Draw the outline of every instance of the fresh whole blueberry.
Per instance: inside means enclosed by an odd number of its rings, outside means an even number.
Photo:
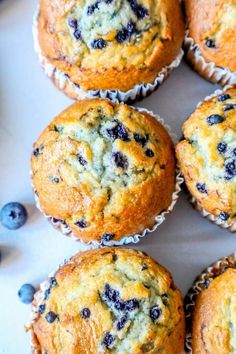
[[[46,306],[45,304],[41,304],[40,306],[39,304],[38,310],[40,314],[43,314],[45,310]]]
[[[57,318],[58,320],[58,315],[51,311],[47,313],[45,317],[48,323],[53,323]]]
[[[220,212],[219,216],[221,220],[225,221],[228,220],[229,216],[229,214],[223,211],[221,212]]]
[[[126,157],[126,156],[119,152],[114,152],[112,155],[112,157],[117,167],[120,168],[118,167],[125,169],[128,167],[128,161]]]
[[[235,110],[236,108],[236,104],[226,104],[228,105],[224,105],[223,110],[225,112],[231,110]]]
[[[162,310],[156,305],[154,306],[150,309],[150,317],[154,322],[161,316],[162,312]]]
[[[147,149],[145,152],[146,156],[149,157],[153,157],[154,156],[154,152],[150,149]]]
[[[103,339],[102,343],[107,349],[111,348],[113,341],[114,343],[115,337],[108,332],[105,335],[104,339]]]
[[[108,242],[109,241],[113,239],[115,235],[116,234],[110,233],[106,233],[102,235],[102,241]]]
[[[213,125],[221,123],[224,121],[224,117],[221,116],[217,114],[213,114],[207,117],[207,121],[208,125],[212,126]]]
[[[78,23],[77,19],[73,18],[71,18],[68,20],[68,24],[71,28],[76,29],[77,29],[78,25]]]
[[[21,204],[17,202],[12,202],[5,204],[1,210],[0,215],[0,220],[3,226],[8,229],[11,230],[15,230],[19,228],[25,224],[27,219],[27,212],[25,207]]]
[[[127,316],[124,316],[122,317],[117,321],[116,326],[117,330],[119,331],[124,328],[125,325],[127,321]]]
[[[75,222],[75,225],[81,228],[86,228],[87,226],[87,225],[86,221],[82,219],[83,220],[77,220],[79,221]]]
[[[139,306],[139,301],[136,299],[131,299],[124,302],[124,310],[129,312],[134,310],[138,308]]]
[[[114,140],[117,139],[119,139],[123,141],[129,141],[129,135],[127,130],[123,124],[119,122],[117,122],[117,123],[113,128],[107,129],[107,133],[110,138]]]
[[[93,40],[92,44],[91,42],[91,47],[94,49],[102,49],[106,47],[107,43],[104,39],[100,38]]]
[[[80,313],[81,318],[86,319],[88,319],[90,317],[91,313],[89,308],[83,308]]]
[[[205,183],[201,184],[203,183],[197,183],[196,186],[197,190],[201,193],[203,193],[207,194],[206,185]]]
[[[134,133],[134,140],[143,147],[145,146],[145,145],[148,141],[148,135],[144,136],[137,133]]]
[[[25,284],[23,285],[22,285],[18,292],[18,295],[22,303],[28,304],[32,302],[34,297],[35,292],[35,288],[30,284]]]
[[[83,166],[87,164],[87,162],[80,154],[76,154],[78,155],[76,156],[78,161],[79,161],[79,163]]]
[[[225,143],[219,143],[217,146],[217,150],[221,153],[225,153],[227,149],[227,144]]]
[[[223,94],[219,96],[218,95],[218,100],[219,102],[223,102],[231,98],[229,94]]]
[[[205,42],[206,46],[209,48],[216,48],[216,46],[215,41],[211,39],[207,39]]]

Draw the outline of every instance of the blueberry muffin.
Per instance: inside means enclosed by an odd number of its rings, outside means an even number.
[[[76,254],[67,264],[61,267],[49,280],[36,295],[33,307],[34,317],[30,327],[33,333],[34,354],[39,354],[43,353],[92,354],[100,353],[139,354],[143,353],[182,354],[185,330],[182,299],[179,291],[175,286],[169,272],[145,254],[132,249],[120,248],[103,248]]]
[[[99,95],[99,90],[118,90],[126,92],[138,85],[152,83],[163,68],[171,64],[179,54],[184,36],[184,27],[179,2],[175,0],[86,0],[82,1],[74,0],[60,0],[56,2],[52,0],[40,0],[38,15],[34,27],[36,49],[39,53],[42,64],[47,73],[53,80],[56,85],[72,98],[81,98]]]
[[[210,81],[224,85],[227,83],[236,84],[236,4],[235,0],[213,0],[209,1],[201,0],[185,0],[186,17],[188,32],[185,41],[185,47],[187,52],[187,56],[196,71]]]
[[[195,305],[193,309],[192,319],[191,340],[191,348],[193,354],[207,353],[212,354],[225,354],[234,353],[236,349],[235,331],[236,321],[235,311],[236,305],[236,268],[223,268],[205,282],[204,288],[201,284],[201,292],[197,295]]]
[[[173,144],[166,130],[155,118],[144,112],[142,113],[124,104],[115,104],[105,100],[93,99],[78,102],[68,108],[52,121],[35,144],[31,162],[33,183],[42,211],[48,215],[59,220],[70,228],[75,236],[85,242],[119,240],[123,236],[142,232],[146,228],[152,227],[155,223],[155,217],[170,206],[175,186],[175,161]]]
[[[187,186],[199,209],[202,209],[216,217],[215,221],[219,220],[228,225],[235,223],[236,213],[236,200],[235,196],[236,190],[236,86],[223,91],[218,91],[217,94],[200,104],[183,125],[183,129],[184,139],[178,143],[176,149],[178,161]]]

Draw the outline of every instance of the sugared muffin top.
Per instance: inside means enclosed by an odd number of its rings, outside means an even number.
[[[175,0],[90,0],[58,0],[40,0],[37,26],[39,43],[44,57],[57,68],[70,77],[71,81],[79,85],[83,90],[96,89],[119,89],[125,91],[142,82],[152,82],[163,66],[171,63],[177,55],[180,49],[184,33],[179,3]]]
[[[197,107],[183,126],[184,140],[177,144],[177,157],[187,185],[191,193],[197,200],[201,207],[213,214],[220,217],[223,221],[234,222],[236,215],[236,86],[220,93],[216,96],[205,101]]]
[[[126,235],[142,232],[144,228],[152,226],[155,222],[154,217],[170,205],[175,183],[175,162],[172,142],[166,130],[157,120],[146,113],[141,113],[125,105],[114,104],[104,100],[87,100],[78,102],[71,106],[52,121],[35,144],[32,160],[33,183],[38,195],[41,208],[48,215],[66,222],[76,235],[85,241],[96,240],[117,240]]]
[[[43,293],[37,295],[34,303],[36,314],[32,326],[35,349],[34,353],[46,353],[50,354],[62,352],[69,354],[117,353],[122,354],[130,353],[137,354],[146,353],[181,354],[183,349],[184,329],[183,307],[180,293],[176,288],[168,271],[146,255],[134,250],[122,248],[103,248],[78,254],[70,260],[68,264],[62,266],[50,280]]]
[[[204,353],[224,354],[235,353],[236,351],[236,338],[235,334],[236,320],[236,269],[230,268],[210,282],[209,287],[201,292],[197,297],[196,304],[194,308],[192,327],[192,348],[193,354]]]
[[[236,0],[213,0],[209,1],[201,0],[185,0],[186,11],[187,15],[187,21],[190,35],[199,47],[201,52],[207,61],[216,63],[217,66],[229,68],[234,73],[236,70]]]

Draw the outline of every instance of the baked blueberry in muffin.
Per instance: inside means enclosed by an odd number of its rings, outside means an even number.
[[[39,12],[34,27],[35,41],[40,60],[45,70],[59,88],[73,98],[82,98],[100,95],[99,90],[118,90],[126,92],[136,86],[134,85],[153,83],[157,76],[164,67],[171,65],[180,52],[184,34],[184,27],[179,2],[174,0],[109,0],[92,0],[78,1],[60,0],[56,2],[52,0],[39,0]]]
[[[52,217],[52,223],[62,222],[64,227],[69,227],[73,232],[74,236],[86,242],[94,240],[104,243],[120,239],[125,235],[131,235],[142,232],[145,228],[155,226],[155,217],[170,206],[175,186],[175,161],[173,144],[165,128],[153,117],[122,104],[113,104],[108,101],[95,99],[78,102],[67,109],[54,119],[42,134],[34,146],[34,151],[40,148],[40,154],[33,153],[31,158],[33,184],[36,191],[38,201],[43,212]]]
[[[76,254],[67,264],[60,267],[55,276],[58,285],[52,288],[50,297],[44,301],[45,286],[36,294],[33,306],[34,318],[30,326],[33,334],[34,353],[55,353],[64,352],[68,354],[124,353],[145,353],[182,354],[185,331],[182,299],[180,293],[174,284],[170,273],[148,256],[135,250],[123,248],[103,248]],[[141,271],[144,262],[147,268]],[[43,314],[40,306],[44,306]]]
[[[185,41],[185,45],[187,57],[194,68],[200,75],[213,82],[221,84],[223,86],[226,84],[236,84],[236,5],[235,0],[213,0],[209,1],[201,0],[184,0],[186,11],[186,17],[188,32]]]
[[[177,157],[189,191],[196,201],[198,208],[203,209],[207,212],[218,218],[218,221],[225,221],[229,224],[235,223],[236,211],[236,200],[235,196],[236,188],[236,110],[236,87],[232,87],[223,92],[219,92],[201,103],[183,125],[184,140],[178,143],[176,150],[177,152]]]

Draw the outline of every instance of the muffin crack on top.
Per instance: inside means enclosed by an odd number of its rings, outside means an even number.
[[[171,139],[163,126],[147,113],[142,113],[125,105],[117,105],[101,100],[88,100],[78,102],[67,109],[53,121],[43,133],[35,145],[32,157],[32,179],[42,210],[48,215],[56,219],[63,220],[78,236],[87,241],[92,237],[96,240],[104,240],[119,239],[123,236],[140,232],[146,227],[154,226],[156,216],[170,205],[175,186],[175,163],[173,145]],[[131,220],[135,214],[135,222]]]
[[[182,172],[185,178],[186,183],[191,193],[196,199],[198,204],[207,211],[220,218],[222,221],[235,222],[236,214],[236,109],[236,87],[234,86],[207,99],[200,104],[185,123],[183,129],[185,139],[177,145],[177,155]]]
[[[33,332],[33,341],[37,354],[46,351],[50,353],[66,350],[67,353],[93,354],[98,353],[136,354],[141,353],[155,353],[160,350],[163,354],[170,354],[174,349],[176,354],[182,354],[184,335],[184,321],[182,300],[179,292],[174,285],[170,274],[162,267],[146,255],[131,249],[112,248],[108,249],[99,249],[78,254],[71,259],[68,264],[64,265],[53,275],[57,282],[56,286],[51,287],[50,295],[46,300],[42,290],[36,295],[34,306],[34,318],[30,327]],[[44,304],[44,312],[39,311]]]

